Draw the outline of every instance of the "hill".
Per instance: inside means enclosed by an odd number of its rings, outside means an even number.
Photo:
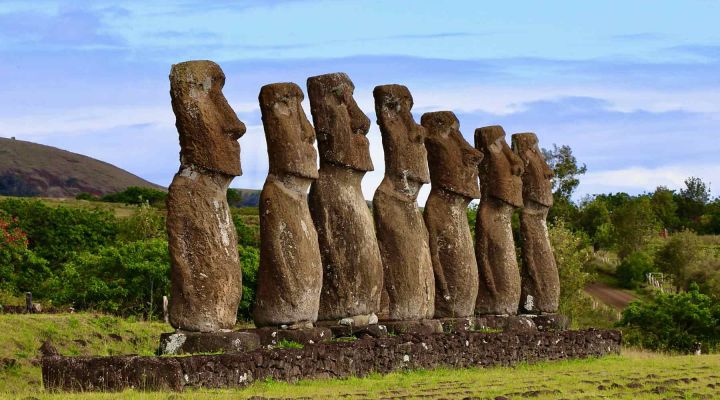
[[[163,188],[106,162],[53,147],[14,139],[0,138],[0,195],[18,196],[73,197],[83,191],[98,196],[121,191],[130,186],[148,187],[159,189]]]

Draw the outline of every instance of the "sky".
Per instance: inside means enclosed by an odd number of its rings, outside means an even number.
[[[427,111],[450,110],[457,113],[463,134],[471,144],[475,127],[501,124],[509,134],[535,131],[543,148],[569,144],[579,162],[588,165],[575,198],[591,194],[624,191],[635,195],[662,185],[679,190],[688,176],[698,176],[708,183],[716,196],[720,192],[720,31],[717,27],[720,1],[502,1],[370,1],[252,0],[100,1],[0,0],[0,135],[55,146],[109,162],[153,182],[168,186],[179,165],[179,145],[170,103],[168,75],[172,64],[193,59],[210,59],[220,64],[227,77],[223,94],[249,129],[240,140],[244,175],[234,179],[232,187],[260,189],[267,175],[267,153],[257,97],[262,84],[293,81],[304,88],[308,76],[340,71],[348,73],[356,86],[355,99],[373,122],[369,137],[375,168],[363,181],[364,196],[370,198],[383,176],[383,152],[371,95],[375,85],[394,83],[406,85],[414,95],[416,120]],[[428,194],[425,186],[420,201]]]

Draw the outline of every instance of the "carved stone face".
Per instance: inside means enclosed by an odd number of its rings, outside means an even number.
[[[525,201],[530,200],[538,203],[547,207],[553,206],[552,183],[553,172],[547,164],[542,153],[539,148],[537,136],[533,133],[520,133],[512,135],[512,149],[520,158],[524,164],[524,172],[522,176],[523,186],[523,197]]]
[[[424,145],[426,133],[425,128],[414,121],[411,111],[413,104],[413,99],[407,87],[400,85],[382,85],[375,88],[373,92],[378,123],[381,131],[385,158],[385,174],[413,182],[425,184],[431,182],[427,164],[427,153]]]
[[[180,135],[181,157],[181,166],[195,165],[210,170],[237,177],[242,174],[240,162],[240,147],[237,141],[245,132],[246,128],[229,105],[222,92],[225,80],[225,75],[219,66],[211,61],[190,61],[173,65],[170,75],[172,107],[176,117],[176,126]]]
[[[345,73],[333,73],[308,78],[307,87],[311,108],[311,112],[317,136],[319,153],[321,161],[343,166],[360,171],[370,171],[374,169],[369,150],[369,142],[366,136],[370,126],[370,121],[358,106],[353,97],[354,85]]]
[[[475,134],[475,147],[482,152],[484,157],[480,165],[479,174],[482,185],[483,199],[487,196],[496,198],[516,207],[522,207],[522,183],[521,176],[523,172],[522,160],[513,153],[505,140],[505,132],[501,126],[490,126],[476,129]]]
[[[318,177],[316,160],[317,156],[314,146],[315,132],[307,118],[301,104],[304,96],[299,86],[293,83],[276,83],[263,86],[259,95],[259,99],[266,139],[269,159],[269,172],[275,174],[289,174],[305,178],[314,179]]]
[[[427,149],[431,180],[433,185],[469,198],[480,198],[481,194],[478,179],[478,167],[484,155],[478,150],[472,147],[464,138],[459,130],[459,122],[454,113],[447,111],[425,113],[420,120],[427,131],[427,137],[424,143]]]

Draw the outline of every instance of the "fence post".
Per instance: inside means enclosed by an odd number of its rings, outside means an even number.
[[[164,320],[166,324],[169,323],[168,304],[168,300],[167,296],[163,296],[163,312]]]
[[[26,312],[28,313],[32,313],[33,311],[32,293],[30,292],[26,292],[25,296],[26,298]]]

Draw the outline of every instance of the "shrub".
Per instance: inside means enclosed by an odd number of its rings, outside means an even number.
[[[113,214],[106,210],[90,210],[82,208],[50,207],[38,200],[3,199],[0,203],[0,209],[17,219],[18,226],[28,235],[28,248],[37,255],[49,261],[53,269],[65,261],[76,251],[89,251],[114,242],[118,231],[117,221]]]
[[[567,316],[572,320],[576,320],[582,311],[580,305],[585,297],[584,288],[590,281],[592,275],[587,269],[591,254],[588,238],[584,234],[571,231],[562,220],[558,220],[549,228],[549,234],[559,272],[561,288],[560,299],[560,312]]]
[[[259,252],[257,248],[239,245],[238,247],[242,272],[242,281],[243,289],[241,302],[238,311],[238,318],[244,320],[252,320],[252,308],[254,304],[257,284],[257,273],[259,266]]]
[[[122,244],[118,246],[105,246],[94,252],[77,253],[63,265],[58,284],[59,290],[53,297],[57,303],[74,305],[77,309],[92,309],[124,315],[162,315],[162,296],[169,293],[169,258],[167,241],[160,239],[151,239]]]
[[[118,237],[122,240],[127,242],[157,238],[162,238],[166,237],[165,219],[163,214],[146,203],[140,205],[135,213],[131,216],[127,218],[121,219],[118,222],[119,233]]]
[[[630,289],[634,289],[644,283],[646,278],[646,274],[654,271],[654,265],[652,257],[644,251],[638,251],[631,254],[622,261],[616,270],[616,274],[620,284],[624,287]]]
[[[697,285],[692,284],[688,292],[673,294],[657,292],[653,298],[646,302],[633,302],[624,311],[619,325],[626,327],[624,338],[628,344],[641,346],[652,350],[677,351],[688,353],[694,351],[697,343],[701,343],[705,352],[717,350],[720,346],[720,303],[714,301],[709,297],[699,292]]]
[[[685,231],[673,234],[663,247],[655,254],[655,264],[659,270],[673,275],[675,284],[677,288],[686,288],[689,283],[688,275],[689,271],[702,257],[701,244],[699,237],[691,231],[685,230]]]
[[[38,285],[46,281],[51,274],[47,261],[39,257],[28,248],[28,239],[24,231],[20,228],[18,219],[0,210],[0,290],[9,295],[16,294],[27,291],[37,291]]]
[[[167,192],[160,190],[151,188],[131,186],[123,191],[106,195],[101,197],[101,201],[116,203],[133,204],[138,205],[146,203],[153,204],[159,204],[165,201],[167,196]]]

